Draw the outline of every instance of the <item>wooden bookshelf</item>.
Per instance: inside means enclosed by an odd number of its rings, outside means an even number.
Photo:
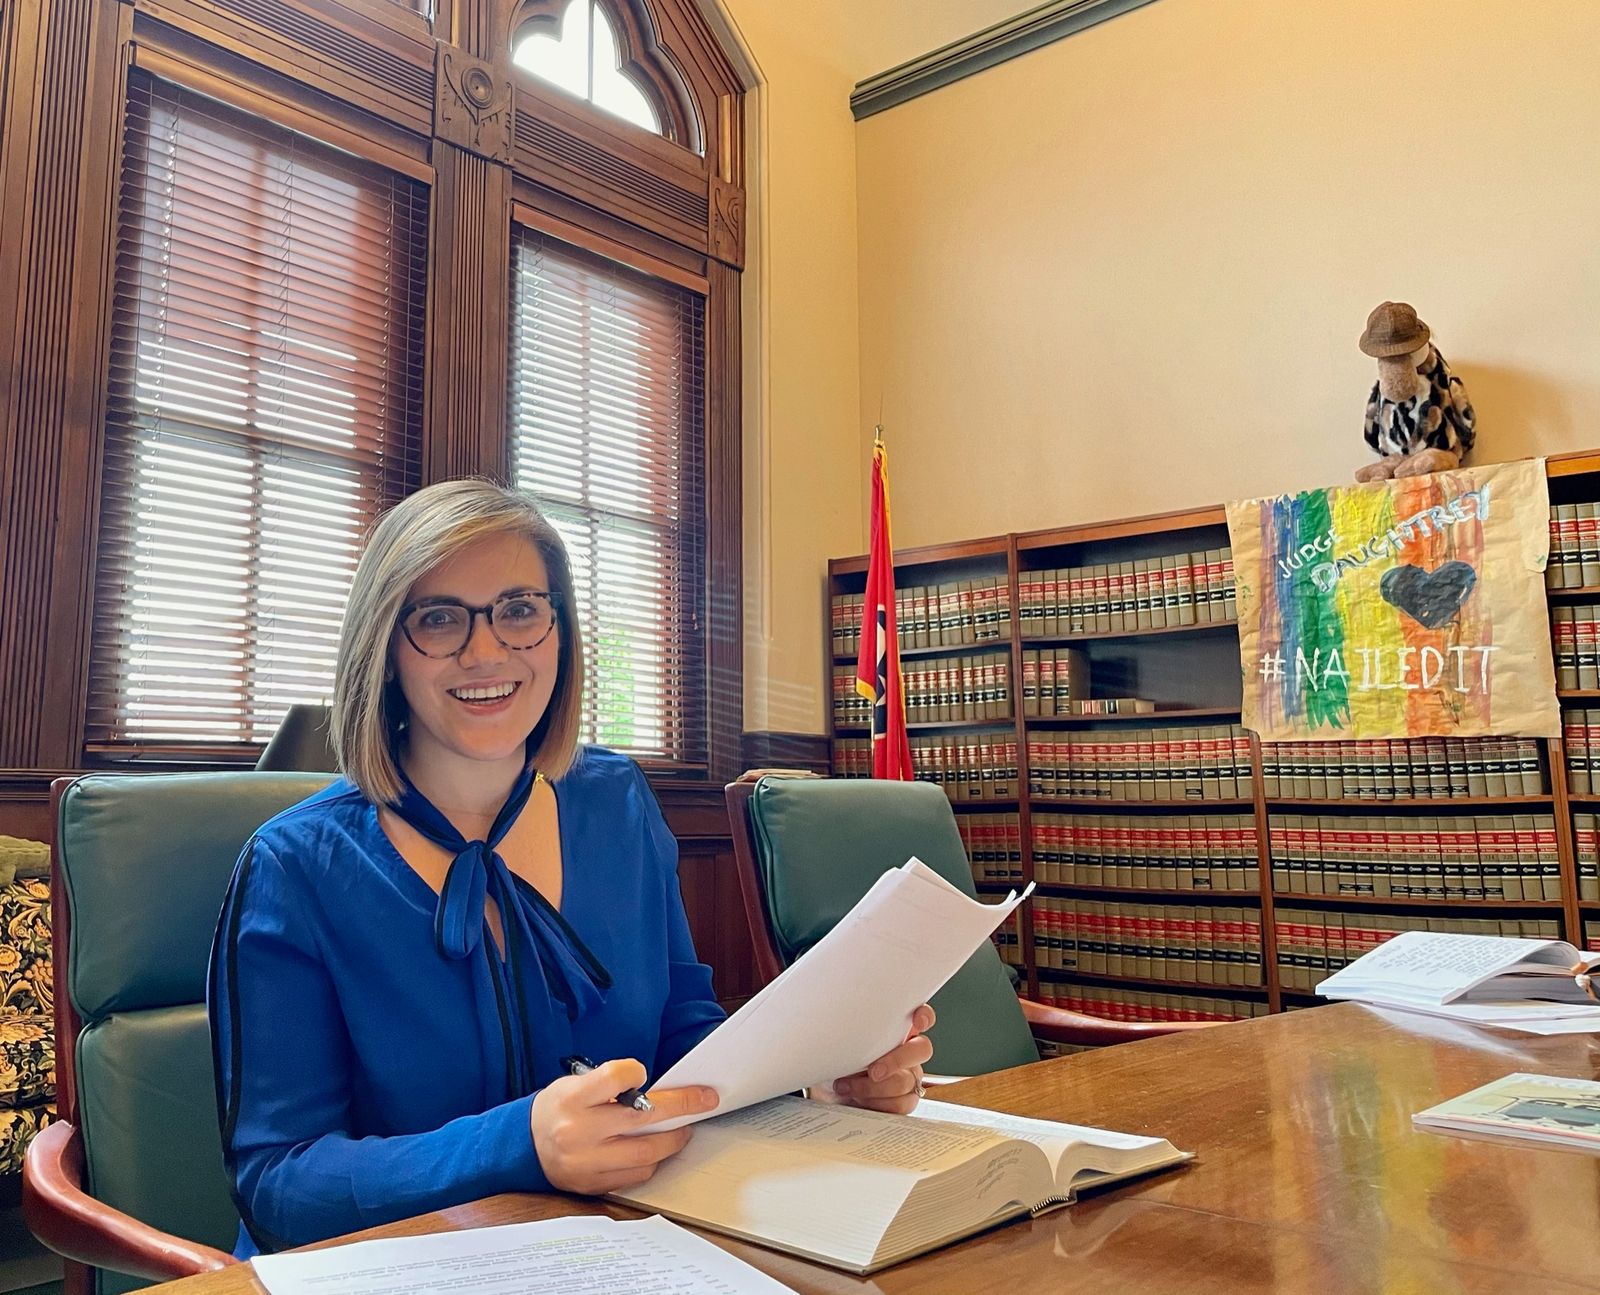
[[[1210,553],[1228,544],[1225,510],[1209,506],[1163,514],[1052,528],[897,552],[896,588],[1003,579],[1011,613],[998,638],[958,643],[901,646],[902,659],[1009,654],[1012,719],[909,724],[912,733],[1003,732],[1015,745],[1019,795],[1007,799],[959,801],[957,812],[1007,816],[1022,840],[1022,881],[1035,881],[1034,815],[1116,816],[1135,821],[1152,816],[1254,818],[1258,889],[1201,890],[1038,881],[1041,896],[1123,906],[1217,905],[1242,908],[1260,920],[1264,983],[1257,988],[1041,968],[1035,956],[1032,906],[1023,906],[1018,936],[1025,989],[1076,984],[1185,996],[1264,1000],[1270,1011],[1322,1001],[1302,990],[1284,987],[1278,963],[1277,909],[1349,915],[1359,930],[1390,917],[1403,926],[1429,916],[1546,923],[1557,920],[1566,937],[1581,941],[1585,918],[1600,930],[1600,900],[1578,899],[1576,814],[1600,814],[1600,794],[1570,793],[1561,740],[1540,738],[1540,765],[1547,787],[1533,794],[1324,798],[1265,794],[1261,742],[1250,740],[1250,795],[1165,801],[1034,795],[1029,790],[1029,736],[1047,741],[1094,740],[1093,734],[1236,725],[1241,715],[1237,623],[1229,614],[1199,623],[1085,629],[1083,604],[1050,633],[1024,622],[1024,587],[1037,586],[1041,573],[1080,573],[1127,563],[1155,570],[1163,558]],[[1533,900],[1438,899],[1307,894],[1274,890],[1271,816],[1276,814],[1444,818],[1459,815],[1554,819],[1562,880],[1561,898]],[[1152,713],[1107,715],[1025,714],[1023,655],[1034,650],[1081,653],[1092,697],[1138,697],[1156,704]],[[1548,459],[1552,506],[1600,502],[1600,450]],[[864,590],[867,558],[858,556],[829,563],[829,599]],[[1600,583],[1547,589],[1551,608],[1600,599]],[[1561,703],[1600,703],[1600,687],[1558,689]],[[834,727],[835,769],[840,769],[841,743],[866,736],[864,726]],[[828,648],[830,667],[853,664],[857,654]],[[985,894],[1002,894],[1019,884],[993,881],[979,885]],[[1200,858],[1177,857],[1158,866],[1205,866]],[[1101,854],[1096,868],[1112,867],[1112,855]]]
[[[1225,997],[1265,997],[1269,990],[1264,986],[1244,986],[1183,981],[1126,975],[1120,976],[1042,968],[1039,973],[1041,981],[1060,983],[1079,983],[1091,985],[1139,987],[1169,991],[1180,994]]]
[[[1240,708],[1173,707],[1144,713],[1037,716],[1024,717],[1027,728],[1069,727],[1108,724],[1170,723],[1209,719],[1239,719]]]
[[[1023,646],[1070,646],[1080,643],[1109,640],[1163,637],[1180,635],[1195,636],[1212,633],[1237,634],[1237,621],[1228,620],[1199,624],[1067,634],[1026,636],[1021,639]]]
[[[1260,901],[1260,892],[1252,890],[1198,889],[1183,890],[1175,888],[1110,886],[1039,881],[1036,886],[1040,892],[1066,897],[1152,899],[1156,898],[1173,901],[1192,900],[1222,904],[1236,904]]]
[[[1169,812],[1203,812],[1209,810],[1241,810],[1254,808],[1254,801],[1246,798],[1212,798],[1200,800],[1115,800],[1111,799],[1031,796],[1030,803],[1037,808],[1048,810],[1095,811],[1130,812],[1135,814]]]
[[[1336,895],[1274,891],[1272,895],[1275,902],[1289,906],[1374,909],[1424,909],[1449,912],[1459,917],[1469,910],[1534,909],[1547,913],[1559,913],[1563,908],[1562,900],[1533,900],[1433,899],[1409,897]]]
[[[1386,800],[1372,800],[1269,797],[1266,802],[1269,808],[1330,810],[1336,813],[1349,810],[1380,814],[1391,809],[1417,809],[1437,813],[1488,807],[1554,806],[1553,794],[1543,793],[1538,795],[1437,797],[1433,798],[1397,798]]]

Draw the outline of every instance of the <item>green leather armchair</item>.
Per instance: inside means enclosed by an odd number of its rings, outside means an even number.
[[[856,779],[768,778],[730,783],[725,790],[746,917],[753,939],[758,989],[835,926],[881,874],[914,855],[968,895],[975,895],[970,867],[948,799],[932,784]],[[935,1051],[931,1069],[940,1074],[975,1075],[1039,1060],[1036,1038],[1067,1044],[1097,1046],[1213,1027],[1211,1022],[1126,1023],[1107,1020],[1019,998],[996,950],[986,942],[931,1001],[939,1018],[930,1035]]]
[[[67,1295],[106,1295],[229,1265],[238,1225],[222,1156],[205,997],[208,953],[228,880],[245,841],[265,820],[332,781],[323,774],[231,772],[177,775],[92,775],[56,782],[52,891],[59,1118],[32,1141],[24,1165],[23,1211],[34,1235],[65,1258]]]

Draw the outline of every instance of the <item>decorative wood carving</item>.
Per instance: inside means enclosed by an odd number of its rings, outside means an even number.
[[[719,177],[711,176],[710,253],[719,260],[736,269],[742,269],[744,261],[744,222],[745,194],[743,188],[723,180]]]
[[[438,42],[435,84],[434,137],[497,162],[510,163],[512,156],[515,104],[510,80],[497,76],[491,64],[474,58],[444,41]]]

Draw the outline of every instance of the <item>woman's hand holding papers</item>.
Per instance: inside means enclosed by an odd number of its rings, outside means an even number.
[[[904,1042],[873,1062],[863,1071],[835,1080],[832,1085],[813,1088],[809,1095],[817,1101],[845,1104],[897,1114],[909,1114],[916,1106],[922,1091],[923,1066],[932,1058],[933,1048],[925,1033],[934,1024],[935,1014],[931,1006],[923,1004],[913,1014],[910,1030]]]
[[[634,1131],[657,1122],[712,1110],[718,1102],[716,1091],[705,1086],[652,1090],[649,1095],[653,1109],[645,1113],[616,1102],[619,1093],[644,1085],[647,1071],[638,1060],[620,1059],[601,1065],[588,1073],[558,1078],[537,1093],[532,1106],[532,1137],[543,1170],[552,1187],[577,1193],[599,1194],[639,1185],[650,1178],[660,1163],[683,1148],[692,1133],[688,1126],[664,1132],[638,1134]]]

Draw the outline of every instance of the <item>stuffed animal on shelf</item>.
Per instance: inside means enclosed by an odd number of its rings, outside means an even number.
[[[1458,466],[1475,443],[1476,417],[1461,380],[1454,375],[1430,339],[1431,331],[1408,303],[1384,302],[1372,311],[1358,344],[1364,353],[1377,359],[1379,374],[1367,402],[1364,433],[1367,443],[1381,458],[1355,472],[1357,481],[1363,482],[1444,471]]]

